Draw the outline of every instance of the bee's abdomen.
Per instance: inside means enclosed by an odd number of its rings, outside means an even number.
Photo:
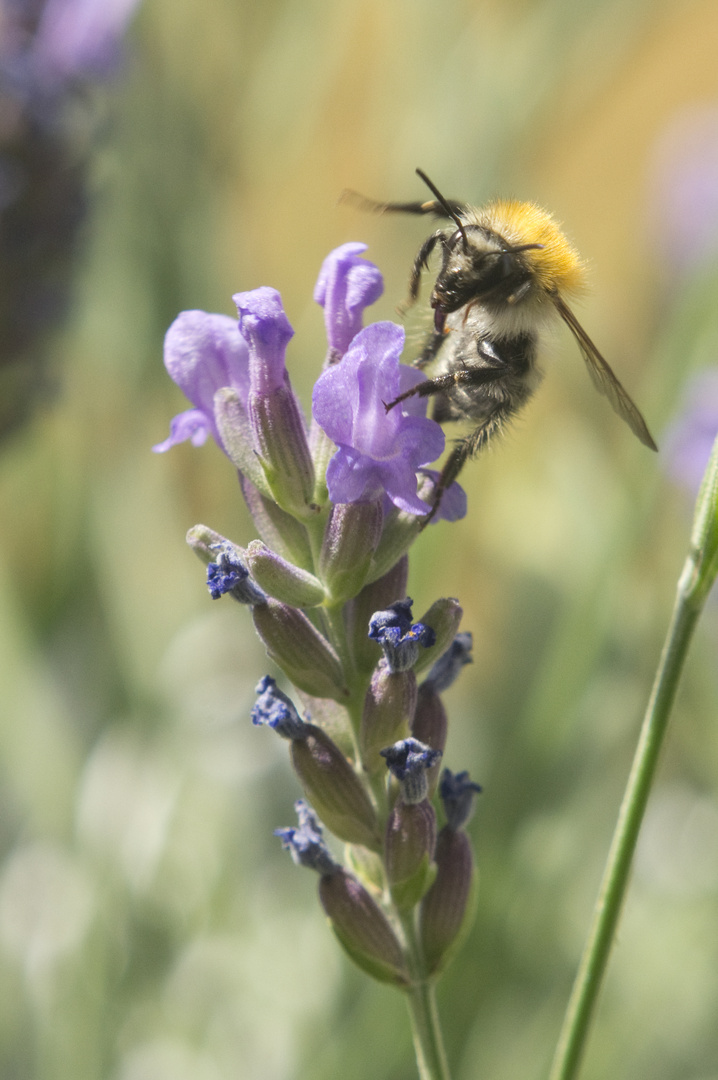
[[[518,411],[532,394],[541,378],[536,366],[537,336],[527,332],[497,340],[470,332],[468,328],[463,331],[454,331],[449,337],[442,358],[442,371],[461,373],[463,378],[455,386],[437,395],[434,402],[433,417],[437,422],[462,420],[483,421],[495,411],[497,405],[505,406],[510,414]],[[486,382],[486,369],[496,371],[495,377]],[[476,385],[466,375],[476,371]]]

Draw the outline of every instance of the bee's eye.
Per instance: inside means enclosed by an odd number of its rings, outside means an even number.
[[[497,277],[508,277],[515,273],[516,269],[516,260],[514,254],[507,251],[499,254],[495,264],[495,272]]]

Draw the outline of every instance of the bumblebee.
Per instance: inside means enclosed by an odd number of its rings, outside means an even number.
[[[435,249],[439,248],[441,264],[430,298],[435,324],[415,365],[422,368],[436,361],[438,373],[385,405],[388,411],[410,396],[434,397],[433,416],[436,421],[473,421],[475,429],[456,442],[442,469],[424,525],[435,516],[446,488],[457,478],[468,459],[478,454],[530,398],[543,376],[538,366],[540,334],[558,315],[574,335],[595,386],[643,444],[655,451],[656,445],[641,414],[564,299],[582,292],[585,273],[581,260],[550,215],[533,204],[500,198],[479,209],[445,198],[420,169],[415,170],[435,197],[425,202],[380,203],[346,191],[342,198],[370,211],[430,215],[453,222],[452,226],[439,228],[424,241],[416,257],[410,277],[407,307],[417,300],[422,273]]]

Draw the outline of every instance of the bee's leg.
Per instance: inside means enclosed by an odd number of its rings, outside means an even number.
[[[421,353],[413,362],[413,366],[421,369],[430,364],[436,357],[442,345],[446,339],[446,331],[443,329],[439,330],[433,329],[427,336]]]
[[[447,240],[443,230],[437,230],[426,239],[419,250],[415,259],[409,281],[409,299],[401,305],[399,309],[402,313],[415,302],[418,296],[422,271],[427,268],[428,260],[438,241],[446,249]]]
[[[457,441],[442,469],[433,494],[431,509],[422,522],[422,529],[431,521],[438,511],[444,493],[457,478],[467,460],[479,453],[488,443],[492,436],[500,431],[504,422],[512,413],[507,404],[500,403],[484,421],[469,435]]]
[[[456,370],[422,382],[401,394],[391,402],[384,404],[387,412],[402,401],[414,396],[425,397],[448,391],[457,386],[467,386],[476,387],[489,384],[505,376],[507,369],[503,366],[469,367]]]
[[[471,436],[458,441],[444,465],[438,479],[433,495],[431,507],[428,513],[422,520],[421,529],[425,528],[438,512],[444,493],[457,478],[467,460],[471,457],[472,452],[469,445]]]

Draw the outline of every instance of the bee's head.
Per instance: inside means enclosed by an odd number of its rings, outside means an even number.
[[[533,278],[532,268],[522,252],[539,247],[535,244],[512,248],[479,226],[465,225],[462,231],[458,230],[448,238],[444,247],[444,259],[431,295],[431,306],[445,314],[455,311],[469,303],[486,299],[498,302],[509,302],[526,294]]]

